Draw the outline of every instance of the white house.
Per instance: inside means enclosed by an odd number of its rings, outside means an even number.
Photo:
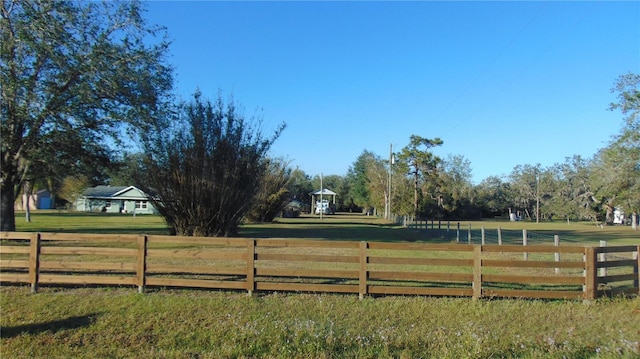
[[[149,200],[149,196],[141,190],[133,186],[107,186],[102,185],[86,189],[83,193],[76,201],[76,210],[84,212],[128,213],[143,214],[157,214],[158,212]]]

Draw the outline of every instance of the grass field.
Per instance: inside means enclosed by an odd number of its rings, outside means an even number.
[[[27,286],[4,286],[0,290],[0,356],[6,358],[640,358],[640,298],[617,298],[592,301],[488,300],[418,297],[368,297],[361,301],[354,295],[266,293],[251,298],[243,292],[155,289],[142,295],[129,288],[107,287],[43,287],[33,296]],[[404,229],[372,217],[339,214],[320,221],[316,216],[283,220],[275,224],[244,225],[239,234],[244,237],[322,238],[336,240],[417,241],[443,241],[425,236],[425,231]],[[31,224],[18,217],[18,229],[22,231],[132,233],[166,233],[165,223],[157,216],[132,216],[38,212],[33,214]],[[596,243],[603,239],[612,244],[638,243],[638,233],[627,227],[596,227],[591,224],[541,223],[484,221],[472,223],[473,227],[556,232],[566,227],[572,228],[558,234],[572,243]]]
[[[450,241],[454,238],[435,238],[423,229],[407,229],[395,224],[391,224],[380,218],[358,214],[340,213],[332,216],[325,216],[322,220],[317,216],[306,215],[299,218],[278,218],[275,223],[261,224],[245,224],[240,229],[239,237],[258,238],[317,238],[334,240],[407,241],[432,242],[437,241]],[[135,217],[131,215],[45,211],[32,213],[31,222],[25,222],[23,213],[19,213],[16,219],[17,231],[99,233],[129,233],[168,234],[167,228],[161,217],[150,215],[139,215]],[[467,227],[471,225],[476,243],[480,241],[479,230],[484,226],[487,231],[495,231],[499,227],[506,231],[521,231],[526,228],[533,235],[541,235],[551,238],[549,244],[553,244],[553,235],[558,233],[563,243],[586,244],[596,244],[601,240],[605,240],[612,244],[640,244],[640,231],[633,231],[630,226],[611,226],[599,227],[590,222],[577,222],[568,224],[564,221],[545,222],[537,223],[528,221],[512,222],[505,220],[485,220],[481,221],[460,221],[462,240],[467,241]],[[451,222],[450,235],[453,237],[457,222]],[[446,223],[441,223],[442,234],[446,229]]]

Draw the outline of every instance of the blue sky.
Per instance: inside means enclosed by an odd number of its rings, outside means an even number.
[[[629,72],[640,73],[640,2],[430,2],[282,2],[154,1],[147,3],[147,21],[167,27],[172,44],[168,61],[176,67],[177,94],[185,100],[198,88],[211,100],[221,91],[225,97],[233,95],[248,117],[258,114],[263,120],[263,129],[268,133],[283,121],[288,126],[272,149],[272,156],[283,157],[310,175],[343,175],[365,149],[387,158],[390,144],[398,150],[407,144],[412,133],[427,138],[440,137],[445,143],[434,151],[438,156],[460,155],[470,161],[475,184],[487,177],[508,175],[516,165],[539,164],[546,168],[576,154],[589,158],[605,145],[622,127],[622,114],[606,110],[615,97],[610,91],[617,76]]]

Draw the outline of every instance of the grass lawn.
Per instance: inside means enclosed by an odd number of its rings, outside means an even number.
[[[245,224],[240,229],[239,236],[251,238],[307,238],[336,240],[375,241],[449,242],[455,240],[456,222],[450,222],[449,238],[445,238],[446,222],[441,223],[441,236],[436,235],[438,223],[429,224],[429,230],[421,229],[408,229],[398,225],[389,223],[380,218],[358,214],[339,213],[331,216],[326,216],[321,220],[319,216],[308,215],[297,218],[279,218],[274,223],[260,224]],[[598,244],[600,240],[607,240],[609,245],[636,244],[640,243],[640,231],[633,231],[630,226],[607,226],[601,228],[589,222],[573,222],[568,224],[564,221],[545,222],[537,223],[528,221],[512,222],[505,220],[485,220],[481,221],[460,221],[461,241],[467,241],[467,231],[470,223],[474,243],[480,243],[480,230],[484,225],[488,236],[494,236],[498,227],[505,231],[520,237],[523,229],[529,231],[530,237],[540,237],[553,244],[553,234],[559,234],[562,243],[583,244]],[[167,228],[162,218],[154,215],[133,215],[47,211],[33,212],[29,224],[25,221],[23,212],[17,213],[16,222],[18,231],[98,233],[129,233],[168,234]]]
[[[263,293],[249,298],[245,292],[156,288],[138,295],[132,287],[42,287],[37,294],[31,294],[27,286],[3,285],[0,289],[0,354],[3,358],[640,358],[640,297],[601,299],[587,303],[579,301],[509,300],[386,296],[361,300],[352,295]],[[405,229],[373,217],[341,214],[320,219],[312,216],[282,220],[272,224],[251,224],[243,226],[239,232],[242,237],[320,238],[335,240],[415,241],[451,241],[445,238],[429,235],[425,230]],[[30,224],[17,217],[19,231],[130,233],[166,234],[166,228],[160,216],[146,216],[36,212]],[[566,244],[597,244],[599,240],[608,240],[610,245],[640,243],[640,234],[627,227],[597,227],[592,224],[582,224],[481,221],[471,223],[475,231],[484,225],[486,229],[526,230],[537,233],[558,233]],[[468,221],[460,225],[465,230]]]
[[[590,303],[557,301],[490,300],[412,297],[365,298],[362,302],[353,296],[318,294],[269,294],[248,298],[245,293],[230,292],[162,289],[142,295],[135,294],[129,289],[107,288],[47,288],[32,296],[26,287],[4,286],[0,290],[2,336],[0,349],[4,358],[405,358],[638,358],[640,354],[640,299],[605,299]]]

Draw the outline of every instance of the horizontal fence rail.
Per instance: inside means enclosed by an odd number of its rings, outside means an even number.
[[[473,298],[502,297],[591,300],[605,295],[640,295],[639,257],[640,245],[597,247],[582,246],[465,244],[459,243],[443,244],[349,241],[191,237],[148,235],[130,235],[0,232],[0,283],[28,283],[34,293],[40,285],[101,285],[136,286],[141,293],[148,287],[175,287],[240,290],[249,292],[296,291],[358,294],[360,298],[370,295],[409,295],[469,297]]]

